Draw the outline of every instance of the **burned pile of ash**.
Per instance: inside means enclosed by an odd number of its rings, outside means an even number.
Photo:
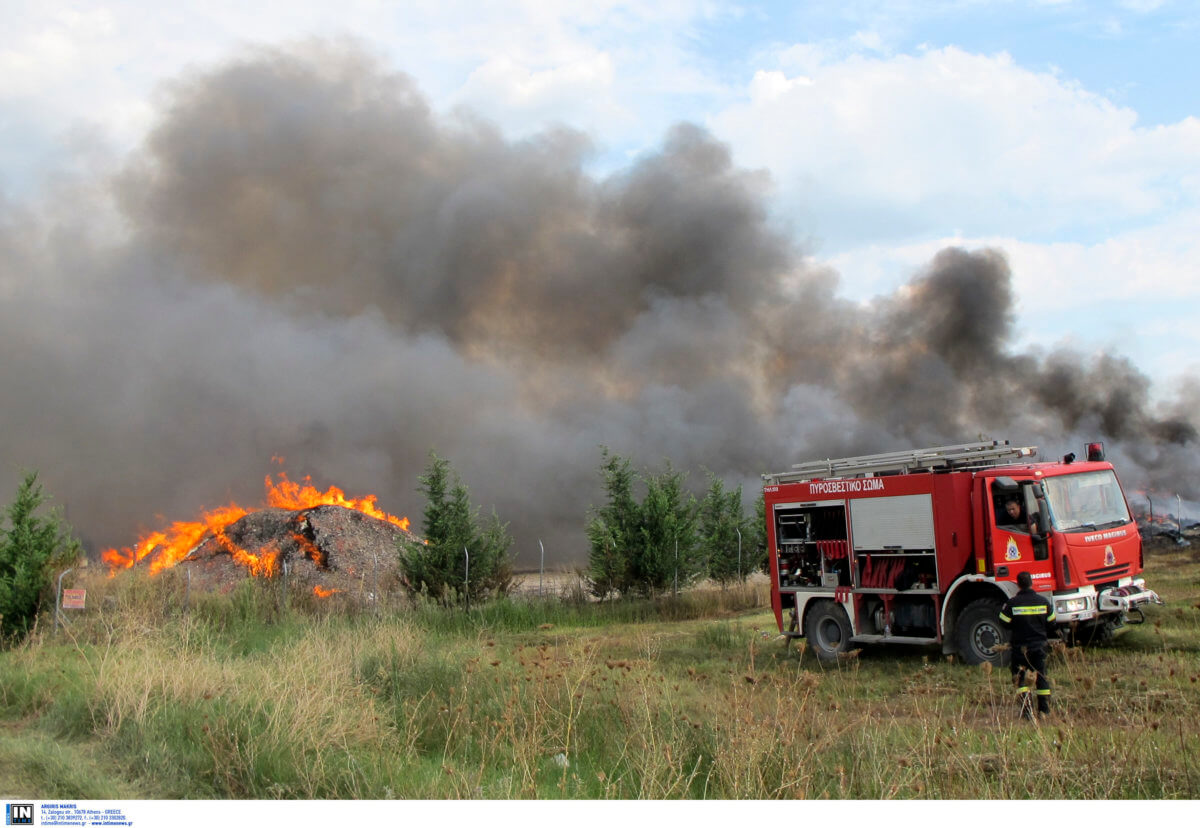
[[[221,531],[208,534],[175,568],[189,572],[193,588],[224,593],[249,576],[286,578],[287,589],[311,592],[323,597],[333,593],[364,602],[375,601],[374,594],[393,595],[398,591],[397,543],[402,540],[418,540],[416,536],[387,521],[377,519],[356,510],[333,505],[324,505],[297,511],[269,507],[246,515]]]

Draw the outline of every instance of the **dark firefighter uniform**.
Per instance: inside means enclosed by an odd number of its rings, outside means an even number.
[[[1046,655],[1049,633],[1056,617],[1052,604],[1027,586],[1023,586],[1018,593],[1007,601],[1001,610],[999,620],[1010,630],[1012,655],[1010,665],[1022,702],[1023,716],[1031,716],[1032,706],[1029,699],[1031,677],[1035,680],[1038,714],[1048,714],[1051,690],[1046,668]]]

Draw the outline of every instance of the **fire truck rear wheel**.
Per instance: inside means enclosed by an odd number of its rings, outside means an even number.
[[[830,601],[821,601],[810,612],[806,622],[806,638],[810,647],[819,660],[826,661],[836,660],[839,654],[847,652],[850,648],[851,627],[847,614],[842,607]]]
[[[974,601],[966,606],[960,615],[957,624],[956,644],[960,656],[967,664],[976,665],[986,662],[999,666],[1007,664],[1008,649],[996,649],[1001,645],[1007,644],[1009,639],[1008,633],[999,623],[999,614],[1003,604],[999,599],[982,598]]]

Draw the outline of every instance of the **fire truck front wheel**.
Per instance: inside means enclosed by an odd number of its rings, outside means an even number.
[[[977,665],[987,661],[998,666],[1006,663],[1007,649],[1000,646],[1008,643],[1008,634],[999,622],[999,613],[1003,605],[1001,601],[989,598],[980,598],[965,606],[958,620],[956,641],[959,654],[967,664]]]
[[[847,614],[843,608],[831,601],[820,601],[810,612],[807,619],[805,635],[810,647],[820,661],[835,661],[839,654],[847,652],[850,648],[851,627]]]

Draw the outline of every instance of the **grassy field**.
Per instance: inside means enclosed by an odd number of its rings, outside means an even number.
[[[1055,714],[1046,725],[1019,721],[1008,673],[951,663],[936,650],[870,648],[825,668],[801,647],[778,641],[765,587],[691,592],[662,602],[601,605],[558,600],[501,602],[467,612],[426,608],[380,617],[300,596],[281,609],[271,581],[250,581],[228,597],[193,598],[184,614],[171,579],[147,580],[131,573],[88,583],[88,609],[55,637],[43,626],[26,645],[0,653],[0,793],[32,799],[249,798],[585,798],[1014,798],[1200,798],[1200,552],[1172,547],[1149,555],[1147,579],[1169,602],[1108,646],[1056,651],[1051,661]]]

